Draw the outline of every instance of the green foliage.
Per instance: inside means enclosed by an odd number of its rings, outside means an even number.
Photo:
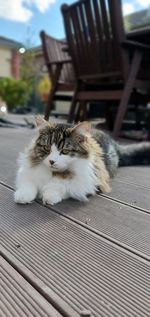
[[[29,84],[26,81],[22,80],[17,80],[10,78],[4,78],[0,80],[0,98],[4,100],[7,104],[9,110],[11,110],[17,106],[20,106],[25,105],[31,93],[31,89]]]
[[[49,78],[48,74],[44,74],[42,78],[39,81],[37,86],[37,90],[39,94],[43,99],[44,95],[48,95],[52,87],[52,84]]]
[[[128,16],[124,16],[124,27],[126,32],[129,32],[131,29],[131,25],[129,21],[129,17]]]
[[[31,51],[27,50],[24,54],[22,54],[20,71],[21,77],[24,80],[32,85],[34,81],[34,78],[36,74],[35,57],[35,56]]]
[[[28,85],[29,89],[31,92],[30,97],[31,95],[32,94],[36,94],[36,88],[39,75],[38,66],[36,62],[36,57],[35,53],[30,50],[27,49],[26,51],[21,57],[20,74],[22,80]],[[36,106],[34,104],[35,100],[34,99],[32,106]]]

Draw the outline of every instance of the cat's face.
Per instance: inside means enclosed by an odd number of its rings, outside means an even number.
[[[54,171],[64,171],[72,168],[74,164],[81,159],[88,159],[89,153],[86,140],[87,140],[88,131],[86,130],[89,128],[88,123],[82,123],[72,128],[67,128],[63,125],[51,125],[44,121],[44,125],[39,131],[39,135],[36,141],[36,143],[32,152],[31,159],[33,164],[37,164],[43,162],[46,166],[50,168]]]
[[[66,170],[77,160],[77,156],[76,153],[72,153],[71,155],[71,150],[70,152],[67,148],[63,148],[61,151],[58,147],[57,144],[53,143],[51,147],[50,154],[45,158],[43,162],[49,167],[51,167],[52,170],[57,171],[62,171]]]

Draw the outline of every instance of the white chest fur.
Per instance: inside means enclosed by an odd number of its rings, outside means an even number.
[[[94,172],[93,164],[92,160],[83,159],[79,159],[72,164],[71,169],[72,174],[72,178],[62,179],[58,177],[53,177],[51,171],[49,167],[42,163],[35,167],[31,167],[25,159],[23,159],[18,173],[16,185],[17,186],[17,190],[15,194],[15,201],[19,203],[28,203],[34,200],[39,193],[42,198],[44,203],[53,204],[57,203],[64,199],[71,197],[79,200],[86,201],[88,194],[95,194],[96,188],[98,184],[97,178]]]

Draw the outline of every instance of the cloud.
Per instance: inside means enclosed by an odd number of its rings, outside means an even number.
[[[150,7],[150,0],[136,0],[139,5],[143,8],[148,8],[149,5]]]
[[[126,15],[133,13],[135,10],[135,6],[133,4],[129,3],[125,3],[123,6],[123,14]]]
[[[0,18],[6,19],[19,22],[25,22],[29,21],[32,17],[34,13],[33,9],[34,7],[38,9],[41,13],[43,13],[57,0],[0,0]]]
[[[148,8],[146,9],[150,8],[150,0],[133,0],[135,1],[124,3],[123,6],[123,14],[126,15],[127,15],[140,10],[144,9]]]
[[[55,3],[55,0],[30,0],[31,4],[32,3],[37,7],[39,11],[43,13],[54,3]]]

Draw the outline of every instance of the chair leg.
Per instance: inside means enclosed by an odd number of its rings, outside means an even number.
[[[70,123],[72,123],[75,119],[75,112],[77,104],[77,98],[78,88],[78,84],[75,89],[74,95],[72,100],[70,108],[67,122]]]
[[[141,62],[142,56],[142,55],[140,52],[136,51],[134,55],[129,76],[126,83],[119,106],[115,122],[114,124],[113,135],[114,138],[118,138],[120,130],[122,125],[123,119],[127,109],[128,104],[132,91],[139,68]]]
[[[77,124],[80,120],[80,117],[81,105],[79,101],[78,106],[78,107],[75,117],[75,121]]]
[[[45,115],[44,117],[48,122],[49,118],[50,112],[53,108],[53,100],[55,93],[57,89],[58,81],[61,73],[62,67],[62,63],[61,63],[57,65],[56,66],[55,73],[53,75],[51,81],[52,79],[52,88],[50,92],[48,102],[45,109]]]
[[[87,120],[87,115],[88,117],[87,110],[87,102],[85,101],[84,100],[81,104],[81,121],[83,121]]]
[[[49,116],[51,111],[52,111],[54,107],[53,103],[54,93],[55,95],[55,91],[56,90],[52,89],[49,95],[48,101],[45,108],[45,113],[44,118],[47,122],[49,120]]]
[[[75,122],[84,121],[87,119],[87,102],[85,101],[81,101],[79,104],[77,112],[75,118]]]
[[[106,125],[108,129],[108,130],[112,131],[113,129],[113,111],[111,107],[111,106],[113,107],[114,106],[115,108],[115,103],[112,103],[112,104],[110,107],[110,103],[106,103],[106,111],[105,109],[106,113],[105,111],[106,121]]]

